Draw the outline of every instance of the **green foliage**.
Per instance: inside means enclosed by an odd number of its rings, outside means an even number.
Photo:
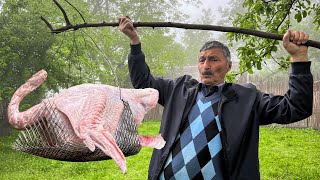
[[[174,19],[179,21],[185,18],[183,13],[176,11],[177,7],[183,2],[187,1],[167,1],[163,0],[139,1],[129,1],[125,3],[113,0],[109,1],[103,0],[99,1],[90,1],[91,8],[93,9],[92,13],[100,14],[97,18],[109,21],[117,21],[117,17],[128,15],[134,21],[142,21],[146,22],[151,21],[166,21]],[[153,29],[149,28],[138,28],[139,33],[142,44],[143,50],[146,56],[146,60],[153,74],[157,76],[165,76],[169,72],[179,69],[185,64],[186,55],[182,45],[178,43],[174,40],[175,34],[164,28],[157,28]],[[129,78],[127,66],[127,56],[129,52],[129,39],[117,29],[111,29],[112,38],[108,39],[109,40],[102,39],[99,44],[101,44],[103,51],[111,61],[116,75],[119,79],[121,87],[130,87],[131,83]],[[95,30],[96,34],[101,34],[101,37],[105,37],[106,29]],[[101,82],[106,83],[110,83],[107,78],[101,78]],[[108,70],[110,69],[109,65],[105,65],[104,69]],[[191,2],[196,3],[197,1]]]
[[[129,39],[116,28],[91,28],[57,34],[50,34],[48,26],[39,18],[43,16],[51,23],[54,28],[58,28],[64,25],[65,21],[60,9],[50,0],[7,0],[1,1],[0,20],[0,97],[1,103],[7,104],[15,90],[36,72],[42,69],[48,71],[48,79],[34,92],[29,94],[22,103],[21,111],[37,103],[49,93],[53,93],[77,84],[86,83],[100,83],[130,87],[131,83],[128,75],[127,58],[129,51]],[[185,15],[175,10],[182,2],[178,1],[131,1],[124,3],[118,1],[100,0],[89,1],[81,0],[68,0],[76,9],[64,1],[58,1],[65,10],[72,24],[84,23],[83,18],[87,22],[117,21],[118,17],[122,15],[129,15],[136,21],[161,21],[171,18],[183,19]],[[183,46],[174,40],[175,35],[168,30],[159,28],[155,29],[139,29],[144,49],[150,68],[154,74],[163,76],[168,72],[178,69],[183,66],[185,57]],[[196,3],[197,1],[184,0],[183,2],[189,2]],[[82,16],[76,11],[80,12]]]
[[[234,71],[229,71],[226,76],[225,78],[226,82],[235,82],[236,80],[237,73]]]
[[[54,39],[46,34],[44,30],[46,28],[35,17],[42,13],[37,10],[36,3],[31,1],[11,1],[7,0],[3,6],[0,16],[1,21],[0,22],[0,71],[1,80],[0,85],[1,92],[0,96],[3,102],[7,102],[9,97],[12,95],[14,89],[15,89],[32,73],[41,69],[41,66],[44,66],[44,62],[46,51],[51,45]],[[33,97],[34,100],[44,96],[38,96],[37,98]]]
[[[96,75],[94,79],[101,83],[113,85],[119,85],[122,87],[130,87],[131,83],[128,75],[127,62],[127,56],[129,52],[129,39],[117,29],[108,27],[104,28],[87,29],[79,31],[79,37],[75,38],[77,41],[78,49],[85,49],[87,56],[73,57],[81,60],[89,57],[90,61],[84,61],[97,69],[90,76]],[[88,9],[83,9],[83,5],[70,1],[81,13],[86,12],[94,15],[86,22],[117,21],[119,16],[126,15],[130,16],[135,21],[163,21],[173,17],[181,19],[183,14],[176,11],[175,7],[181,4],[177,1],[138,1],[131,1],[124,3],[117,1],[98,0],[88,1]],[[163,76],[169,72],[184,65],[183,60],[185,56],[182,45],[174,41],[174,35],[166,29],[156,28],[158,29],[139,29],[144,53],[146,54],[148,64],[154,75]],[[85,39],[86,43],[79,43],[80,36]],[[88,14],[83,14],[86,20]],[[67,55],[57,54],[58,57]],[[78,56],[74,52],[73,56]],[[83,66],[83,63],[77,62]],[[66,11],[70,13],[74,11]],[[70,34],[65,35],[70,37]],[[120,81],[117,84],[116,80]]]
[[[33,74],[44,68],[48,73],[48,80],[34,92],[29,94],[23,101],[19,109],[24,110],[37,103],[42,99],[46,97],[48,91],[57,92],[61,89],[69,87],[75,84],[79,84],[90,80],[88,77],[92,74],[94,69],[100,66],[100,63],[93,68],[86,53],[88,49],[80,48],[84,41],[81,34],[77,33],[62,34],[58,36],[50,34],[48,28],[39,16],[44,16],[56,26],[56,22],[60,23],[64,22],[62,14],[52,1],[43,0],[39,1],[29,0],[20,1],[16,0],[6,0],[0,13],[0,74],[2,78],[0,82],[0,95],[1,103],[7,104],[12,96],[13,92]],[[81,18],[70,13],[70,19],[76,23],[80,22]],[[65,12],[71,12],[75,10],[68,5]],[[77,1],[79,6],[85,9],[85,4]],[[6,117],[1,117],[2,120],[6,120]]]
[[[310,32],[311,28],[307,24],[313,23],[316,27],[316,31],[319,27],[320,23],[319,19],[320,9],[318,0],[289,0],[268,1],[264,0],[244,0],[239,2],[231,1],[232,6],[228,12],[234,12],[234,15],[230,13],[228,18],[232,20],[232,26],[264,31],[272,33],[283,34],[294,25],[298,25],[306,27],[306,33]],[[280,69],[288,69],[290,63],[287,56],[280,55],[280,57],[274,58],[274,55],[281,50],[279,47],[279,41],[270,40],[241,34],[228,33],[228,38],[232,43],[240,46],[237,49],[238,56],[240,60],[240,67],[239,72],[241,73],[246,72],[253,73],[254,69],[260,70],[264,67],[260,66],[268,59],[272,59],[278,64]],[[302,28],[296,30],[302,31]]]

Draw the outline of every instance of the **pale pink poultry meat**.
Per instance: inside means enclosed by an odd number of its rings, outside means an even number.
[[[124,89],[107,85],[93,84],[84,84],[71,87],[52,97],[43,100],[38,104],[23,112],[19,112],[19,105],[23,98],[43,83],[47,79],[47,74],[45,70],[41,70],[35,74],[24,84],[17,89],[12,98],[8,106],[8,118],[11,125],[18,129],[25,129],[29,127],[36,127],[41,130],[33,135],[26,134],[36,139],[42,139],[41,143],[45,142],[43,148],[37,151],[38,155],[45,157],[62,160],[73,161],[81,161],[96,160],[112,158],[125,174],[126,170],[126,161],[125,156],[135,154],[140,151],[141,146],[148,146],[154,148],[161,149],[166,143],[159,133],[157,136],[143,136],[137,134],[137,128],[141,123],[147,111],[156,106],[158,99],[158,91],[152,88],[140,89]],[[43,153],[45,148],[49,148],[54,146],[58,143],[63,145],[51,153]],[[92,152],[95,152],[95,159]],[[77,154],[76,151],[83,152]],[[65,149],[63,153],[61,149]],[[58,153],[62,154],[57,156]],[[46,132],[50,130],[50,133]],[[25,141],[19,141],[20,143]]]

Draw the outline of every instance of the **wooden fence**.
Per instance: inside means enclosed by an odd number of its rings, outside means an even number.
[[[267,77],[262,77],[245,75],[238,80],[238,83],[244,83],[248,81],[256,85],[258,89],[262,91],[262,92],[271,93],[275,95],[283,95],[287,91],[288,87],[288,75],[285,75],[282,73],[277,74],[277,75],[266,78]],[[292,124],[286,125],[279,125],[281,126],[290,127],[307,128],[320,129],[320,77],[320,73],[313,73],[314,77],[313,100],[313,115],[308,118],[298,122]],[[162,111],[162,107],[158,105],[158,106],[150,111],[145,117],[146,120],[157,120],[161,119]]]

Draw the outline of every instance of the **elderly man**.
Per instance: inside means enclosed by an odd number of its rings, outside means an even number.
[[[163,149],[154,151],[150,162],[148,179],[260,179],[258,154],[259,126],[272,123],[286,124],[295,122],[308,117],[312,114],[313,89],[313,78],[310,72],[310,63],[308,59],[308,48],[303,45],[308,39],[308,35],[302,32],[288,30],[283,38],[283,46],[291,56],[292,71],[289,78],[289,90],[282,96],[275,96],[260,91],[252,84],[243,85],[225,82],[225,76],[232,66],[229,48],[217,41],[211,41],[204,44],[200,51],[198,58],[198,68],[200,75],[199,82],[188,75],[181,76],[173,80],[154,77],[145,61],[145,57],[142,51],[139,35],[128,17],[119,17],[119,30],[129,37],[131,45],[131,51],[129,55],[129,70],[132,83],[135,88],[156,88],[159,92],[159,102],[164,108],[160,131],[167,143]]]

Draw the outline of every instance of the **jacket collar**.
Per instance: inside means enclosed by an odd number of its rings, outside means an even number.
[[[232,83],[226,83],[223,88],[222,92],[224,96],[225,96],[227,100],[231,100],[237,98],[238,98],[238,96],[237,92],[233,89],[232,85],[234,84]]]
[[[188,89],[194,89],[198,88],[199,90],[200,86],[200,83],[195,79],[191,79],[189,80],[184,82],[185,87]]]
[[[226,98],[227,100],[231,100],[238,97],[238,95],[236,91],[232,88],[232,84],[234,83],[225,83],[223,89],[222,88],[222,93]],[[201,88],[201,83],[195,79],[191,79],[185,82],[184,83],[185,87],[189,90],[193,90],[197,89],[198,92]]]

